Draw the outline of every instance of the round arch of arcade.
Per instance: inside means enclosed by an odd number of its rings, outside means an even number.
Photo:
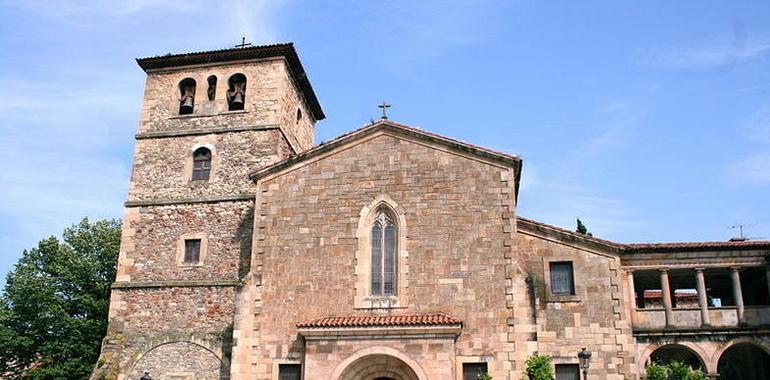
[[[649,362],[654,360],[659,354],[668,352],[671,353],[678,353],[676,360],[687,362],[691,364],[697,364],[703,371],[712,372],[711,364],[705,360],[709,357],[704,349],[696,343],[690,342],[673,342],[669,343],[652,344],[645,349],[640,357],[639,366],[640,373],[643,373],[646,366]],[[712,371],[716,371],[715,365]]]
[[[649,345],[641,352],[639,364],[640,373],[644,373],[644,367],[651,361],[665,362],[675,360],[683,362],[694,367],[699,366],[705,373],[726,375],[725,371],[734,371],[743,372],[742,367],[750,367],[756,371],[755,365],[750,363],[768,363],[767,368],[761,368],[759,373],[770,372],[770,343],[746,337],[728,341],[712,352],[708,352],[696,342],[670,342]],[[748,377],[732,372],[732,376],[737,379],[752,378],[750,373]],[[749,358],[749,363],[741,363],[745,358]]]
[[[155,357],[163,358],[162,363],[163,373],[167,371],[185,373],[193,372],[206,378],[219,378],[220,372],[229,368],[229,362],[222,355],[221,347],[206,340],[191,337],[183,338],[171,336],[162,336],[154,339],[146,344],[139,350],[139,354],[130,360],[121,372],[125,378],[139,378],[146,370],[154,377],[160,374],[156,368]],[[188,363],[178,363],[178,368],[168,361],[168,357],[187,358],[194,362],[194,368]]]
[[[383,378],[398,380],[427,380],[427,376],[419,364],[400,351],[389,347],[370,347],[357,351],[344,360],[337,366],[332,375],[330,380],[373,380]]]

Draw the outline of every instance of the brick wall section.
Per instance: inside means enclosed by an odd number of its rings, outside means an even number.
[[[246,194],[254,194],[255,188],[253,182],[248,179],[248,174],[257,168],[266,166],[287,157],[290,152],[279,148],[287,143],[278,128],[264,131],[245,131],[234,133],[210,134],[195,136],[172,137],[137,140],[128,200],[132,201],[158,199],[177,199]],[[212,152],[212,168],[209,181],[192,181],[192,162],[194,149],[201,146],[208,147]]]
[[[253,217],[253,201],[224,202],[143,207],[137,208],[135,219],[126,221],[133,230],[133,250],[124,254],[120,280],[136,282],[180,280],[239,280],[241,276],[247,272],[248,258],[250,254]],[[182,236],[197,233],[207,238],[205,254],[202,258],[202,265],[195,266],[180,264],[178,258]]]
[[[593,352],[590,375],[597,378],[622,380],[626,376],[630,377],[634,371],[634,353],[633,340],[621,286],[620,259],[611,255],[601,254],[539,236],[530,235],[520,231],[516,237],[517,254],[535,279],[535,303],[537,307],[537,347],[539,353],[551,355],[556,363],[577,363],[576,354],[583,345]],[[575,298],[563,301],[550,295],[546,268],[550,261],[573,261],[575,288]]]
[[[230,286],[211,287],[173,287],[115,290],[120,298],[121,305],[120,312],[115,317],[120,318],[123,332],[127,333],[151,336],[160,333],[175,333],[217,334],[230,328],[234,311],[235,288]]]
[[[260,285],[259,299],[247,301],[259,312],[252,328],[257,330],[258,346],[249,357],[252,373],[248,378],[269,379],[273,361],[300,352],[294,323],[330,314],[366,314],[372,311],[354,309],[356,233],[360,210],[379,195],[386,194],[405,210],[408,228],[407,247],[409,254],[409,306],[391,312],[408,313],[444,312],[465,321],[463,332],[456,344],[456,355],[491,356],[490,371],[494,377],[507,378],[509,369],[508,352],[513,349],[505,332],[509,311],[506,307],[506,265],[503,246],[505,223],[502,211],[512,213],[513,205],[502,206],[509,201],[508,170],[387,135],[381,135],[336,154],[260,184],[253,267],[260,271],[255,282]]]
[[[283,75],[281,78],[283,91],[280,101],[281,109],[281,124],[286,130],[286,135],[291,139],[296,141],[296,146],[302,151],[307,150],[313,147],[315,136],[314,127],[315,121],[300,92],[291,90],[297,88],[288,70],[288,66],[284,66]],[[302,116],[300,120],[297,120],[297,112],[298,108],[301,112]]]

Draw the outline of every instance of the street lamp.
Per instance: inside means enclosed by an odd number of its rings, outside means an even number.
[[[145,375],[141,377],[140,380],[152,380],[152,378],[150,376],[149,372],[146,372],[145,370],[144,374]]]
[[[582,370],[584,378],[584,380],[587,380],[587,376],[588,370],[590,366],[591,352],[587,351],[585,347],[582,347],[581,351],[577,353],[577,357],[579,358],[580,367]]]

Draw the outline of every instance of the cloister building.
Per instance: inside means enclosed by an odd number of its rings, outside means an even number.
[[[558,379],[580,379],[577,352],[585,346],[592,354],[588,375],[593,379],[640,379],[648,362],[682,361],[720,379],[765,379],[770,371],[770,241],[735,240],[731,241],[640,244],[617,243],[538,222],[516,214],[523,159],[385,119],[379,120],[323,144],[315,144],[315,124],[326,117],[292,43],[142,58],[137,63],[147,74],[124,221],[117,277],[112,287],[109,328],[92,379],[139,379],[146,374],[154,380],[215,379],[296,380],[470,380],[487,371],[495,380],[522,379],[526,359],[535,354],[551,355]]]

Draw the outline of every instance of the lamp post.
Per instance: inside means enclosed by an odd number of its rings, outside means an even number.
[[[579,359],[580,367],[583,373],[583,380],[587,380],[588,370],[590,366],[591,352],[587,351],[585,347],[582,347],[581,351],[576,355]]]
[[[152,380],[152,378],[150,376],[149,372],[144,372],[144,375],[139,379],[142,380]]]

